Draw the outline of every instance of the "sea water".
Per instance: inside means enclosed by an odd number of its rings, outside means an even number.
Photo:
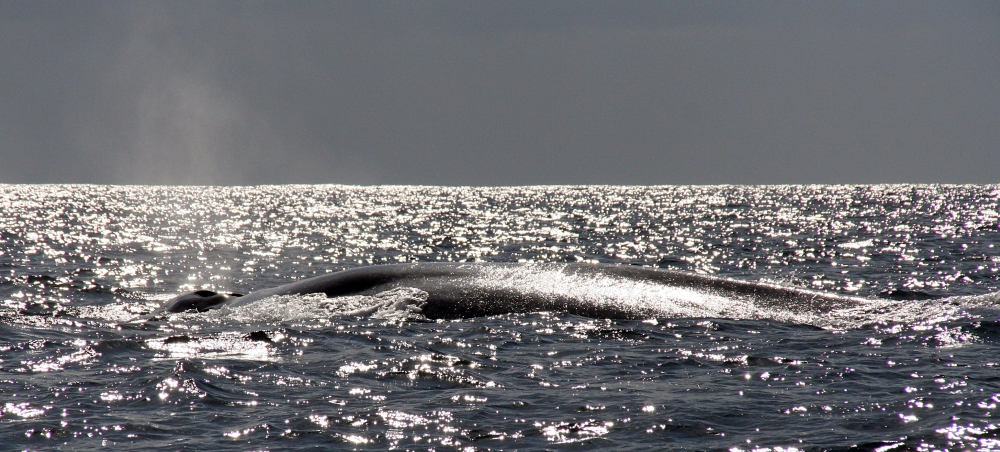
[[[4,449],[66,450],[99,449],[248,450],[341,449],[382,450],[1000,450],[1000,330],[1000,186],[819,186],[515,187],[493,188],[300,186],[227,187],[166,187],[67,185],[0,185],[0,434]],[[544,312],[440,321],[420,318],[418,290],[331,299],[318,295],[276,297],[252,306],[150,320],[147,315],[176,294],[199,289],[245,293],[351,267],[408,262],[524,262],[523,272],[505,277],[505,284],[573,284],[546,277],[542,269],[571,261],[654,267],[813,290],[866,300],[873,308],[822,313],[754,311],[755,315],[679,307],[667,318],[613,320]],[[654,296],[611,285],[598,296]]]

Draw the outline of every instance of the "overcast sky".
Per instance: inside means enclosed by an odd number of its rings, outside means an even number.
[[[841,1],[739,2],[516,1],[292,2],[0,1],[0,183],[69,183],[245,185],[292,183],[476,185],[574,184],[1000,183],[1000,2]]]

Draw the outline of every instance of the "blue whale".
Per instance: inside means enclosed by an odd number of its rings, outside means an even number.
[[[638,266],[587,264],[416,263],[353,268],[242,295],[202,290],[181,295],[170,300],[155,314],[210,310],[225,306],[233,308],[248,305],[272,296],[322,293],[331,298],[353,295],[373,295],[399,288],[413,288],[426,293],[426,299],[420,306],[421,314],[429,319],[454,319],[515,313],[555,311],[595,318],[624,319],[641,319],[684,316],[711,317],[721,313],[738,317],[755,317],[745,313],[747,309],[760,310],[821,313],[843,308],[856,307],[865,300],[767,283],[753,282]]]

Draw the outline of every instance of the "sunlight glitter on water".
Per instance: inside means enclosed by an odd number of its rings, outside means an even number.
[[[0,369],[2,434],[20,449],[93,449],[97,447],[232,450],[331,447],[430,449],[642,448],[651,443],[671,449],[795,450],[848,448],[895,450],[996,449],[996,344],[999,337],[997,186],[750,187],[538,187],[488,188],[307,186],[198,188],[176,187],[0,186]],[[248,292],[364,264],[472,261],[548,264],[586,261],[661,267],[864,297],[865,305],[814,319],[790,309],[775,314],[736,310],[731,301],[636,286],[623,287],[611,279],[571,277],[544,271],[501,271],[477,283],[514,288],[525,282],[547,293],[567,290],[584,299],[639,304],[667,297],[678,307],[679,317],[629,321],[583,318],[555,312],[429,322],[412,315],[417,293],[348,299],[292,297],[239,312],[177,315],[146,323],[141,317],[181,291],[200,289]]]
[[[271,346],[272,339],[266,337],[262,340],[247,340],[247,334],[232,333],[194,339],[185,335],[168,337],[163,339],[151,340],[146,342],[149,349],[158,352],[154,359],[174,361],[180,359],[196,358],[209,360],[238,359],[256,361],[273,361],[282,359]]]

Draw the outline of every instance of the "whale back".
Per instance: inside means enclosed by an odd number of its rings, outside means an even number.
[[[239,294],[231,294],[227,295],[208,290],[200,290],[183,294],[168,301],[160,310],[166,312],[175,313],[192,311],[203,312],[216,308],[224,304],[233,297],[239,297]]]
[[[247,296],[219,301],[212,299],[190,305],[210,309],[223,305],[236,307],[248,305],[272,296],[317,294],[321,293],[330,298],[353,295],[372,295],[399,288],[412,288],[428,293],[421,309],[424,316],[431,319],[452,319],[515,313],[558,311],[589,317],[631,319],[688,316],[711,316],[733,313],[738,316],[757,316],[751,311],[822,312],[838,308],[856,306],[861,300],[772,284],[737,280],[647,267],[589,264],[420,263],[413,264],[381,265],[349,269],[251,293]]]

